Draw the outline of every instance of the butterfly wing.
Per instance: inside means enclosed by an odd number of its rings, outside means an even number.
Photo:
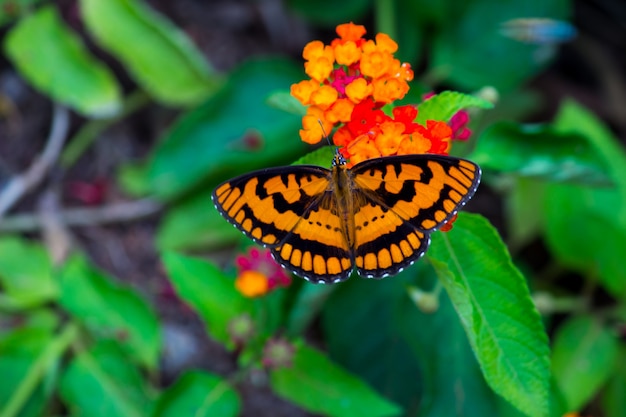
[[[355,264],[360,275],[371,277],[382,277],[397,273],[420,257],[426,250],[430,241],[429,233],[443,225],[472,197],[480,181],[480,170],[477,165],[467,160],[437,155],[402,155],[368,160],[356,165],[351,171],[352,180],[359,195],[354,217],[355,225]]]
[[[287,237],[282,241],[280,246],[272,250],[277,261],[298,275],[310,281],[318,283],[330,283],[343,281],[349,277],[353,267],[352,252],[346,238],[345,223],[338,214],[335,193],[331,187],[318,198],[312,201],[306,212]]]
[[[320,167],[304,165],[286,167],[272,168],[243,175],[228,181],[217,187],[213,194],[213,200],[220,213],[247,236],[256,242],[270,248],[276,260],[288,269],[312,281],[319,282],[331,282],[348,277],[352,268],[352,260],[345,236],[345,226],[337,213],[331,183],[331,171]]]
[[[295,166],[271,168],[242,175],[226,182],[216,188],[212,196],[215,205],[219,212],[232,224],[257,243],[270,247],[278,245],[289,234],[312,203],[321,196],[328,187],[330,171],[314,166]]]

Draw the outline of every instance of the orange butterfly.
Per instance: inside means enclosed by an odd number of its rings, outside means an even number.
[[[426,250],[430,242],[430,234],[446,223],[473,195],[479,184],[481,172],[477,165],[464,159],[431,154],[392,156],[367,160],[347,169],[345,159],[337,152],[330,170],[318,166],[302,165],[264,169],[237,177],[218,186],[212,196],[217,209],[230,222],[255,242],[270,248],[276,260],[286,268],[312,282],[321,283],[339,282],[348,278],[355,266],[359,275],[370,278],[380,278],[396,274],[419,258]]]

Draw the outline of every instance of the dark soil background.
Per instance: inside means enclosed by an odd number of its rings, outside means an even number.
[[[182,369],[196,367],[227,376],[236,370],[235,357],[207,338],[203,325],[193,312],[177,300],[160,265],[154,245],[154,233],[160,217],[155,215],[118,225],[93,225],[69,229],[73,242],[83,248],[101,268],[141,291],[156,307],[164,325],[165,353],[162,362],[161,384],[168,385]],[[579,31],[578,39],[561,47],[556,60],[550,68],[530,83],[529,87],[543,95],[546,106],[530,117],[530,121],[549,121],[563,97],[573,97],[606,121],[621,140],[626,142],[626,4],[623,0],[577,0],[574,5],[573,23]],[[150,0],[150,4],[184,30],[217,69],[225,72],[251,56],[271,54],[287,55],[299,60],[302,47],[312,39],[328,40],[334,36],[333,31],[318,31],[293,14],[279,0],[253,1]],[[55,170],[40,187],[33,190],[7,215],[8,220],[17,213],[34,213],[46,189],[58,195],[63,207],[92,207],[124,201],[125,197],[114,182],[115,172],[120,163],[145,157],[162,133],[178,114],[174,111],[151,105],[105,131],[70,171]],[[41,151],[50,127],[52,106],[48,99],[25,84],[6,60],[0,60],[0,189],[15,175],[25,170]],[[238,386],[243,398],[243,417],[283,416],[297,417],[310,415],[273,395],[265,386],[262,373]],[[504,234],[501,204],[496,193],[482,185],[468,210],[483,212]],[[59,4],[66,20],[78,31],[82,31],[76,1],[60,0]],[[548,257],[539,241],[522,251],[530,263],[541,262]],[[99,57],[106,61],[130,90],[132,82],[113,60],[94,48]],[[75,132],[84,120],[73,114],[71,132]],[[28,228],[26,235],[40,239],[40,231]]]

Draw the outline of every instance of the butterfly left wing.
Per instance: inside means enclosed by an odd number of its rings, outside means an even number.
[[[352,268],[352,259],[345,235],[345,225],[338,215],[330,181],[331,175],[329,170],[315,166],[298,165],[287,167],[272,168],[243,175],[226,182],[216,188],[213,194],[214,203],[221,214],[247,236],[256,242],[270,248],[276,260],[292,272],[314,282],[333,282],[348,278]]]
[[[437,155],[408,155],[371,159],[356,165],[351,171],[352,180],[361,196],[355,215],[355,264],[360,275],[371,277],[381,277],[395,274],[418,259],[426,250],[430,241],[429,233],[446,223],[473,195],[480,181],[480,170],[477,165],[467,160]]]
[[[242,175],[226,182],[216,188],[212,196],[216,208],[227,220],[255,242],[270,247],[278,246],[288,235],[315,201],[320,198],[328,187],[330,171],[317,166],[298,166],[271,168]]]

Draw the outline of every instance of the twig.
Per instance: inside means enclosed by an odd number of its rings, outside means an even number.
[[[163,204],[151,199],[142,199],[137,201],[118,203],[96,208],[82,208],[66,209],[59,212],[59,217],[66,226],[85,226],[124,222],[133,220],[149,216],[158,212],[163,208]],[[30,232],[39,230],[42,226],[42,219],[37,214],[21,214],[7,218],[0,223],[0,232]]]
[[[42,181],[45,175],[56,161],[60,153],[67,136],[69,124],[69,113],[67,109],[59,104],[55,104],[51,129],[44,149],[41,155],[37,157],[28,169],[23,173],[11,179],[7,185],[0,194],[0,223],[4,216],[22,196],[35,187]]]

